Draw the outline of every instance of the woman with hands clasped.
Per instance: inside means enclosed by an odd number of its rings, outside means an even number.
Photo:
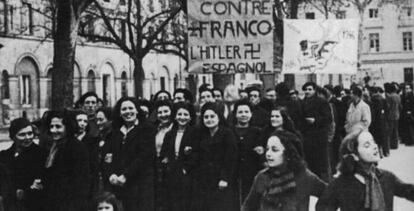
[[[114,114],[113,127],[112,131],[105,142],[103,157],[103,175],[106,188],[115,194],[117,198],[121,200],[125,211],[148,210],[153,210],[154,202],[153,160],[155,151],[155,128],[146,123],[137,99],[132,97],[123,97],[117,103],[114,108]]]
[[[255,176],[260,170],[264,168],[263,163],[264,151],[264,145],[258,138],[260,135],[260,129],[256,127],[250,125],[250,121],[252,116],[252,112],[251,105],[248,100],[243,100],[235,102],[233,113],[233,118],[235,122],[233,129],[234,133],[235,133],[239,151],[239,164],[237,170],[238,180],[240,186],[239,190],[241,197],[241,203],[246,197],[249,191]]]
[[[354,131],[347,135],[342,143],[341,150],[342,159],[339,164],[339,169],[340,173],[339,177],[333,180],[319,200],[316,206],[316,211],[335,211],[339,208],[343,211],[393,211],[393,200],[394,196],[400,196],[414,202],[414,185],[404,183],[391,172],[377,168],[377,163],[381,160],[379,149],[372,136],[368,131],[364,131],[359,128],[354,128]]]
[[[322,193],[325,187],[325,183],[314,174],[306,168],[306,165],[303,159],[298,153],[296,148],[291,141],[282,136],[272,134],[267,140],[266,154],[267,168],[257,174],[250,191],[242,207],[242,211],[308,211],[309,207],[309,196],[314,196],[319,197]]]
[[[235,137],[232,131],[224,126],[224,120],[215,103],[207,102],[201,107],[201,122],[199,127],[192,137],[190,161],[192,170],[192,201],[191,210],[206,211],[219,211],[224,210],[228,211],[237,210],[238,205],[237,194],[237,188],[235,174],[235,168],[237,165],[238,151]]]

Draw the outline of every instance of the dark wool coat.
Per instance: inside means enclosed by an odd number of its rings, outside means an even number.
[[[90,187],[88,193],[88,197],[92,197],[98,192],[99,180],[99,137],[94,137],[87,133],[82,139],[81,142],[84,143],[87,149],[88,153],[88,158],[90,165],[89,167],[90,171],[90,177],[89,175],[90,183],[89,181]]]
[[[192,178],[193,196],[191,210],[206,211],[219,211],[224,210],[228,211],[237,210],[238,206],[235,177],[235,173],[238,155],[237,144],[234,134],[231,130],[220,126],[218,130],[213,137],[211,137],[209,131],[205,129],[199,129],[192,138],[191,166],[193,165],[191,173]],[[219,190],[218,184],[220,180],[228,181],[228,187],[223,190]]]
[[[12,184],[9,171],[6,166],[1,163],[0,164],[0,211],[11,211],[15,210],[13,196],[14,198],[15,193],[12,187]]]
[[[302,128],[302,133],[304,140],[304,146],[305,160],[307,161],[309,169],[323,179],[327,179],[328,166],[327,143],[328,136],[327,135],[332,120],[331,110],[328,101],[319,97],[315,95],[309,98],[305,98],[303,101],[303,110],[304,108],[303,117],[306,118],[310,117],[315,118],[315,122],[313,124],[307,123],[305,119],[303,120],[304,124]]]
[[[296,174],[294,180],[296,184],[296,188],[293,192],[283,193],[280,197],[276,203],[270,203],[263,199],[263,195],[267,188],[272,178],[270,174],[267,173],[268,169],[262,171],[256,176],[252,187],[248,196],[243,204],[242,211],[308,211],[310,196],[314,196],[319,197],[322,193],[326,185],[323,181],[322,181],[314,174],[308,170],[303,170]]]
[[[14,198],[15,202],[21,206],[23,210],[40,210],[41,201],[41,192],[36,190],[32,190],[30,187],[33,183],[35,179],[41,179],[44,165],[47,154],[47,152],[35,144],[33,143],[28,147],[22,149],[18,156],[15,156],[16,145],[14,144],[8,149],[0,152],[0,163],[2,163],[6,166],[9,171],[11,175],[13,189],[13,193],[16,193],[16,189],[20,189],[24,191],[24,197],[23,201],[17,201],[14,194]]]
[[[51,211],[64,211],[78,210],[82,211],[87,209],[87,197],[89,189],[89,167],[88,152],[86,146],[75,138],[68,138],[65,143],[58,147],[52,166],[45,169],[43,183],[44,187],[45,201],[46,201],[44,210]]]
[[[166,171],[167,197],[166,195],[168,210],[173,211],[184,211],[189,210],[189,202],[191,201],[190,186],[190,179],[188,173],[189,171],[188,166],[188,162],[189,156],[191,152],[189,151],[185,153],[184,148],[191,145],[194,129],[192,128],[188,128],[185,130],[180,143],[179,149],[178,156],[176,156],[175,151],[175,145],[177,134],[177,127],[173,127],[165,136],[164,141],[161,152],[161,160],[167,158],[168,162],[166,165]]]
[[[107,188],[114,193],[123,203],[125,211],[134,210],[153,210],[154,202],[153,159],[155,156],[155,141],[154,139],[156,131],[154,127],[145,122],[141,122],[126,134],[125,138],[119,128],[114,128],[105,143],[103,157],[103,179]],[[109,184],[109,178],[112,174],[116,174],[117,176],[124,175],[126,178],[126,182],[122,187]]]
[[[252,107],[252,116],[250,121],[250,125],[253,126],[260,128],[264,128],[268,123],[267,119],[269,119],[269,114],[266,110],[261,107],[257,105]]]
[[[402,108],[400,122],[399,127],[400,125],[400,136],[402,143],[403,143],[407,145],[413,145],[414,143],[414,95],[411,91],[411,93],[405,94],[401,96]],[[408,113],[411,112],[410,114]]]
[[[265,151],[265,147],[259,138],[260,136],[260,129],[255,127],[250,127],[246,128],[240,128],[238,129],[234,128],[233,130],[236,136],[239,152],[239,161],[237,171],[239,181],[240,185],[240,189],[241,199],[244,200],[248,193],[253,182],[254,177],[260,170],[264,168],[263,164],[264,158],[263,160],[264,154],[259,154],[253,149],[259,146],[263,148],[263,152]]]
[[[388,108],[387,107],[387,103],[385,99],[382,95],[378,94],[374,94],[371,98],[371,116],[372,120],[370,125],[369,130],[372,134],[377,144],[381,147],[383,147],[385,143],[386,131],[386,126],[385,113]]]
[[[335,211],[339,208],[343,211],[367,211],[364,207],[365,189],[365,184],[363,184],[353,175],[341,175],[330,184],[328,186],[321,197],[320,197],[316,206],[316,211]],[[414,201],[414,185],[404,183],[392,173],[388,171],[380,169],[376,169],[376,174],[382,188],[386,207],[386,211],[393,211],[393,197],[397,196],[405,198],[411,201]]]

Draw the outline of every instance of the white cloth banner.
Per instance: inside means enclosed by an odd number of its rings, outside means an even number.
[[[188,8],[188,51],[189,73],[220,73],[224,74],[243,73],[269,73],[273,72],[273,34],[274,26],[272,17],[273,11],[273,0],[228,0],[224,1],[210,0],[187,0]]]
[[[282,73],[305,74],[313,73],[320,74],[330,73],[333,74],[355,74],[357,71],[358,35],[359,20],[355,19],[346,19],[338,20],[334,19],[322,20],[294,20],[284,19],[284,42],[283,65]]]

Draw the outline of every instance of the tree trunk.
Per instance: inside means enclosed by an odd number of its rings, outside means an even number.
[[[57,1],[57,24],[56,33],[54,41],[54,55],[53,60],[52,83],[52,109],[58,110],[59,109],[68,108],[73,106],[73,71],[76,48],[76,44],[79,20],[79,16],[75,11],[73,7],[73,2],[70,0],[64,1]]]
[[[137,58],[139,59],[134,60],[134,74],[135,92],[135,96],[138,97],[143,97],[143,83],[145,75],[144,74],[144,70],[142,64],[142,58]]]

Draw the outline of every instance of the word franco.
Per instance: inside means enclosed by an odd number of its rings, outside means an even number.
[[[273,4],[271,0],[234,0],[220,1],[198,0],[188,1],[188,36],[189,44],[188,49],[189,71],[195,73],[221,73],[225,74],[242,73],[271,73],[273,70],[273,35],[274,25],[272,19],[272,12]]]

